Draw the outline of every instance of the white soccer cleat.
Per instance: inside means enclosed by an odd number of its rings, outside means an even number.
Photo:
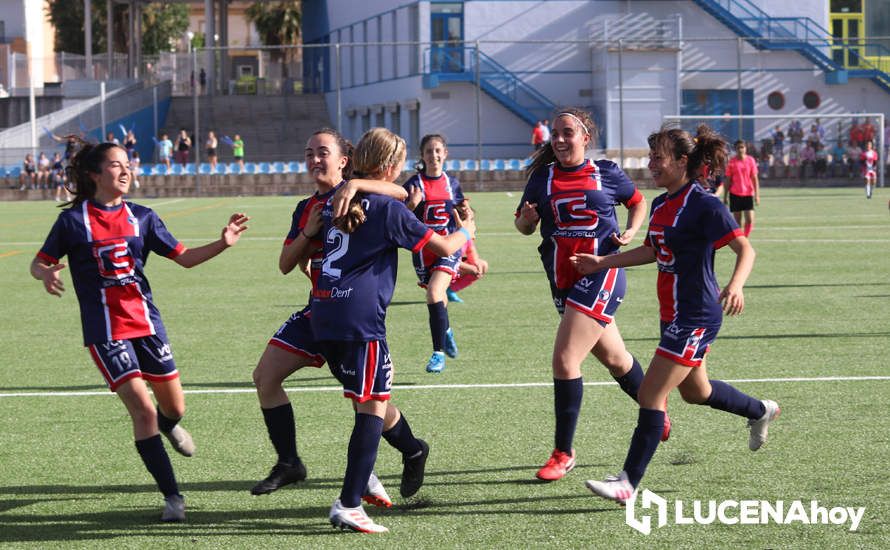
[[[382,533],[389,532],[387,528],[373,522],[365,512],[361,504],[354,508],[343,507],[339,499],[334,501],[329,514],[329,519],[334,528],[349,529],[357,532],[366,533]]]
[[[585,486],[591,491],[602,498],[616,502],[622,506],[626,504],[626,501],[631,499],[635,491],[634,487],[630,484],[626,473],[623,471],[617,476],[607,476],[604,481],[590,480],[585,481]]]
[[[372,472],[365,490],[362,499],[366,502],[375,506],[380,507],[388,508],[392,507],[392,503],[391,499],[383,485],[374,473]]]
[[[178,424],[177,423],[170,432],[162,432],[164,436],[168,439],[174,449],[183,456],[189,457],[193,456],[195,449],[195,445],[191,436],[187,431]]]
[[[766,442],[768,435],[768,427],[771,421],[779,417],[781,411],[778,404],[771,400],[761,400],[765,408],[765,413],[760,419],[748,419],[748,425],[750,430],[749,439],[749,450],[756,451]]]
[[[166,522],[180,522],[185,520],[185,507],[184,498],[180,495],[172,495],[165,498],[165,506],[161,517],[161,521]]]

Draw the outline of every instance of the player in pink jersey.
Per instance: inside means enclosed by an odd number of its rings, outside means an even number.
[[[257,483],[250,491],[255,495],[270,493],[285,485],[304,480],[307,474],[306,469],[297,452],[295,419],[292,405],[283,387],[283,381],[304,366],[321,367],[325,361],[313,334],[310,322],[310,304],[290,316],[270,339],[252,375],[269,437],[278,456],[277,461],[266,478]],[[299,202],[292,216],[291,226],[279,255],[279,270],[286,275],[298,267],[310,278],[313,291],[321,269],[323,243],[319,234],[321,227],[321,207],[334,195],[334,188],[352,176],[352,144],[332,128],[322,128],[313,134],[306,144],[305,157],[307,168],[314,178],[316,191],[313,195]],[[385,182],[353,179],[343,186],[355,191],[386,194],[401,201],[409,195],[401,186]],[[392,502],[374,475],[366,489],[365,500],[376,505],[390,506]]]
[[[540,224],[541,244],[538,249],[551,286],[552,298],[561,317],[552,355],[555,425],[554,448],[549,459],[535,476],[543,481],[555,481],[566,475],[575,466],[575,451],[572,444],[583,397],[582,361],[591,353],[605,366],[624,392],[635,400],[644,374],[641,365],[626,348],[614,319],[615,314],[625,295],[626,279],[623,269],[613,269],[587,277],[578,272],[568,259],[575,254],[584,252],[601,255],[612,254],[632,240],[645,218],[646,200],[619,166],[607,160],[592,161],[585,158],[586,149],[595,141],[596,127],[590,115],[581,109],[570,108],[562,111],[554,120],[551,141],[536,153],[528,170],[529,180],[516,212],[515,225],[520,234],[531,235]],[[621,203],[629,210],[624,231],[619,228],[615,205]],[[670,426],[666,424],[663,435],[665,441],[670,435]]]
[[[754,226],[754,204],[760,205],[759,181],[757,163],[752,156],[747,155],[747,146],[743,140],[737,140],[734,145],[737,154],[729,162],[726,168],[725,175],[729,181],[724,192],[724,203],[729,198],[728,204],[737,224],[743,227],[744,236],[749,236]]]
[[[702,124],[695,139],[688,132],[674,128],[665,128],[649,136],[649,168],[656,185],[667,191],[654,199],[646,238],[640,247],[614,255],[577,254],[571,260],[581,273],[593,273],[613,268],[657,263],[661,332],[661,339],[639,390],[639,416],[622,472],[603,481],[588,480],[586,486],[597,495],[623,504],[633,496],[658,446],[665,419],[664,400],[677,387],[687,403],[706,405],[747,418],[749,429],[749,450],[756,451],[765,443],[770,422],[779,416],[779,406],[773,401],[756,399],[719,380],[708,379],[706,357],[721,325],[723,313],[737,316],[744,308],[743,287],[753,267],[755,253],[748,241],[720,201],[696,183],[703,165],[708,165],[718,172],[725,162],[726,142],[706,126]],[[735,267],[727,285],[720,290],[714,271],[714,252],[727,244],[736,255]]]
[[[165,498],[162,521],[182,521],[185,516],[184,500],[179,491],[171,463],[160,437],[163,433],[179,453],[190,457],[194,451],[194,444],[190,435],[178,424],[185,411],[185,400],[170,346],[144,270],[149,251],[169,258],[187,269],[207,261],[237,243],[249,218],[241,213],[233,213],[218,240],[196,248],[186,248],[169,233],[161,220],[151,209],[123,200],[133,180],[125,148],[113,143],[103,143],[98,145],[86,144],[69,160],[68,179],[74,198],[61,213],[30,269],[32,276],[42,281],[48,293],[61,297],[65,287],[58,272],[67,266],[59,261],[68,254],[75,290],[80,304],[84,342],[111,390],[116,392],[131,416],[136,448]],[[145,382],[149,383],[158,404],[156,409]]]
[[[873,189],[876,183],[877,176],[878,154],[874,147],[873,141],[867,141],[865,150],[861,153],[860,158],[862,165],[862,171],[865,181],[866,196],[869,200],[872,196]]]

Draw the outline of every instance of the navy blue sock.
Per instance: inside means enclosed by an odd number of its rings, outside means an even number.
[[[394,426],[388,430],[383,432],[382,436],[387,442],[390,445],[401,452],[405,456],[413,456],[422,450],[421,445],[414,435],[403,413],[401,413],[400,418]]]
[[[665,412],[659,410],[643,408],[639,408],[638,423],[633,435],[623,469],[627,474],[632,487],[637,487],[644,474],[646,469],[654,454],[660,441],[664,425]]]
[[[639,388],[644,378],[644,372],[640,364],[635,357],[632,356],[633,363],[631,369],[626,373],[619,377],[613,377],[624,392],[636,401]]]
[[[296,463],[298,459],[296,440],[296,428],[292,404],[288,403],[268,409],[261,408],[269,437],[278,455],[278,461],[284,463],[292,465]]]
[[[583,377],[567,380],[554,379],[554,404],[556,425],[555,430],[555,448],[568,454],[572,453],[572,444],[583,397]]]
[[[172,419],[168,417],[163,414],[158,406],[156,406],[157,419],[159,430],[163,432],[168,433],[172,430],[181,419],[181,418],[176,419]]]
[[[712,387],[712,392],[708,399],[704,403],[712,408],[728,412],[751,419],[760,419],[765,413],[765,407],[761,401],[741,392],[732,386],[720,380],[709,380]]]
[[[169,457],[163,445],[160,434],[145,439],[135,441],[135,445],[138,452],[149,473],[153,476],[161,492],[165,497],[179,494],[178,487]]]
[[[433,351],[443,351],[445,342],[446,335],[449,325],[447,310],[444,302],[437,302],[432,304],[428,304],[429,316],[429,323],[432,337]]]
[[[383,425],[383,419],[373,415],[356,413],[354,426],[348,448],[347,465],[340,497],[341,504],[345,507],[357,507],[361,502],[361,497],[367,484],[375,463]]]

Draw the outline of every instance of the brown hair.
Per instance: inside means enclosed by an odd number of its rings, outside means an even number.
[[[341,171],[343,180],[348,180],[352,178],[353,172],[353,163],[352,158],[354,153],[354,149],[352,143],[344,137],[335,129],[328,127],[323,127],[312,134],[312,136],[323,134],[329,135],[335,139],[341,155],[347,157],[347,162]]]
[[[97,144],[86,142],[77,136],[69,135],[67,139],[73,139],[75,143],[79,144],[79,148],[71,157],[65,171],[67,179],[65,187],[74,196],[71,201],[62,204],[61,207],[69,206],[76,207],[86,200],[92,199],[96,192],[96,183],[89,174],[101,174],[101,163],[106,160],[109,150],[115,148],[124,149],[120,146],[112,142],[105,142]]]
[[[421,173],[425,173],[426,167],[422,157],[423,151],[429,141],[438,140],[447,151],[447,143],[444,137],[440,134],[427,134],[422,137],[420,144],[421,159],[417,163],[415,166],[416,170]]]
[[[590,142],[593,143],[598,139],[598,129],[590,114],[586,111],[582,109],[574,107],[565,107],[557,110],[553,118],[554,121],[562,115],[569,115],[576,122],[581,121],[583,128],[590,137]],[[556,158],[551,142],[546,142],[543,147],[537,150],[532,154],[531,161],[527,167],[525,173],[526,177],[528,177],[537,170],[542,167],[555,162]]]
[[[375,127],[364,134],[355,147],[353,154],[354,174],[358,176],[367,177],[372,179],[381,177],[390,167],[396,166],[406,158],[406,145],[404,139],[385,128]],[[334,225],[345,233],[353,233],[366,219],[366,215],[362,206],[362,201],[365,197],[364,193],[359,193],[350,201],[348,213],[333,220]]]
[[[707,165],[712,173],[719,172],[726,166],[727,158],[727,141],[704,123],[697,127],[695,138],[688,132],[675,126],[665,125],[657,132],[652,133],[647,140],[651,150],[660,152],[668,155],[678,161],[684,154],[687,158],[686,176],[691,180],[698,177],[703,166]]]

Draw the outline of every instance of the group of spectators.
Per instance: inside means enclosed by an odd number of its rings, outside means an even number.
[[[755,143],[747,143],[748,153],[756,159],[762,177],[798,177],[802,179],[832,177],[858,178],[862,172],[863,162],[862,156],[869,142],[876,146],[878,130],[869,118],[861,120],[853,118],[848,128],[843,121],[838,121],[833,142],[826,135],[826,130],[818,118],[806,130],[799,120],[791,121],[784,132],[779,124],[770,132],[769,136],[761,140],[759,149]],[[885,150],[890,143],[890,124],[885,124],[884,132]]]
[[[182,127],[173,142],[165,132],[161,136],[161,140],[157,142],[158,150],[158,162],[166,165],[167,169],[171,169],[171,163],[175,162],[184,166],[189,163],[194,145],[193,140],[186,129]],[[213,130],[209,130],[205,143],[205,159],[213,173],[216,169],[219,157],[219,146],[220,140]],[[244,142],[239,134],[234,134],[234,139],[224,135],[221,141],[231,147],[234,159],[238,164],[242,173],[244,169]]]

